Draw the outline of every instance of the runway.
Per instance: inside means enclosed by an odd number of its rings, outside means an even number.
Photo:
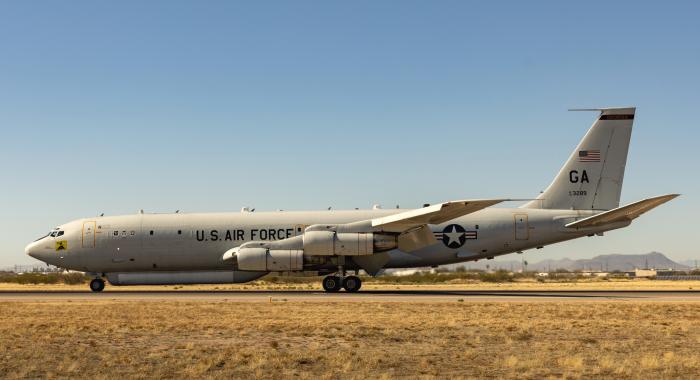
[[[98,301],[102,300],[121,301],[205,301],[240,302],[373,302],[525,302],[559,301],[575,302],[596,301],[651,301],[674,302],[700,302],[700,291],[691,290],[685,291],[588,291],[584,290],[566,291],[476,290],[451,290],[447,291],[435,290],[369,290],[356,293],[326,293],[322,291],[310,290],[279,291],[261,290],[209,291],[170,290],[156,291],[123,290],[109,290],[99,293],[87,291],[0,291],[0,302],[7,301]]]

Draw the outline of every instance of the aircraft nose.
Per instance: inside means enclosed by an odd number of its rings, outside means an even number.
[[[29,256],[35,258],[39,258],[37,257],[36,244],[34,243],[29,243],[25,248],[25,254]]]
[[[37,241],[29,244],[25,248],[25,254],[31,257],[41,261],[47,262],[48,257],[45,246],[44,248],[41,242]]]

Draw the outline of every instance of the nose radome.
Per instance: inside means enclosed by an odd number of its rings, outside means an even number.
[[[37,253],[35,248],[36,244],[34,243],[29,243],[25,248],[25,254],[26,254],[31,257],[36,258],[37,258],[36,255]]]

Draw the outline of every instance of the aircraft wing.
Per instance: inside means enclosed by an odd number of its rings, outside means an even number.
[[[465,200],[445,202],[384,217],[378,218],[372,220],[372,227],[375,229],[390,232],[402,232],[429,224],[440,224],[448,221],[480,210],[502,202],[508,199],[484,199],[482,200]]]
[[[642,200],[589,217],[566,224],[565,227],[570,228],[596,227],[610,223],[633,220],[646,212],[679,196],[681,194],[668,194]]]
[[[274,241],[250,241],[226,251],[222,257],[224,261],[236,260],[241,269],[240,255],[245,251],[250,252],[246,257],[262,254],[271,255],[273,251],[293,250],[304,255],[319,256],[328,256],[333,255],[352,256],[352,260],[364,270],[374,275],[384,267],[390,258],[387,251],[397,248],[408,253],[437,243],[434,234],[430,228],[429,224],[440,224],[510,199],[486,199],[482,200],[465,200],[446,202],[383,217],[338,225],[319,224],[307,226],[302,235]],[[368,233],[376,233],[389,239],[387,248],[374,252],[373,237],[366,241]]]
[[[481,200],[463,200],[446,202],[425,207],[371,220],[372,229],[381,231],[399,233],[398,240],[398,248],[405,252],[412,252],[437,242],[428,224],[440,224],[448,221],[483,209],[502,202],[509,199],[483,199]]]

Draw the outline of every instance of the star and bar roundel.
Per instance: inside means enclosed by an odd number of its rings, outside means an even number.
[[[435,236],[437,240],[441,240],[445,246],[449,248],[456,249],[461,247],[465,244],[466,240],[472,240],[477,239],[477,231],[467,231],[461,226],[457,224],[450,224],[444,228],[442,232],[436,232]]]

